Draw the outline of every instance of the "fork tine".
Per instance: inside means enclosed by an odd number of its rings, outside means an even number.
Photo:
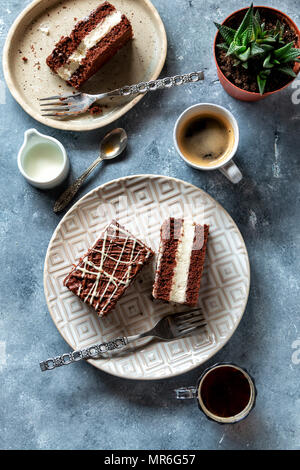
[[[56,99],[63,100],[70,98],[72,98],[80,95],[81,94],[79,91],[78,93],[72,94],[64,94],[52,96],[49,97],[39,98],[39,101],[44,101]]]
[[[65,111],[63,112],[51,113],[45,114],[41,114],[41,116],[47,116],[62,117],[71,116],[75,117],[77,115],[82,113],[76,113],[73,111]]]
[[[69,105],[67,108],[67,106],[63,108],[59,108],[57,113],[50,114],[53,116],[76,116],[85,112],[88,108],[89,107],[81,107],[80,109],[78,105]],[[51,111],[51,112],[55,110],[55,108],[50,108],[52,109],[44,109],[41,111]],[[48,114],[47,114],[48,116],[50,115]]]
[[[197,313],[195,312],[181,315],[177,315],[179,316],[174,319],[177,321],[188,321],[190,319],[195,318],[193,317],[203,316],[202,310]]]
[[[55,107],[57,108],[45,108],[42,110],[46,112],[47,111],[54,112],[52,111],[62,112],[64,113],[65,111],[69,111],[69,107],[63,107],[65,108],[59,107]]]
[[[195,312],[202,312],[201,306],[197,308],[185,311],[177,312],[171,315],[176,318],[179,317],[185,317],[190,316]]]
[[[66,99],[64,98],[60,95],[55,95],[57,96],[52,96],[43,98],[39,98],[39,101],[44,101],[56,99]]]
[[[68,102],[60,101],[53,101],[55,102],[40,103],[41,108],[42,107],[47,106],[56,106],[54,105],[63,106],[67,106],[68,104]]]
[[[199,320],[196,322],[192,323],[188,323],[180,325],[178,325],[178,330],[181,331],[186,331],[188,329],[193,328],[197,328],[198,326],[205,325],[207,324],[205,320],[206,319],[201,319],[203,320]]]
[[[192,317],[185,319],[181,319],[181,318],[176,320],[176,324],[179,326],[179,325],[192,324],[198,321],[203,320],[205,319],[202,313],[198,315],[193,315]]]
[[[57,117],[65,117],[63,116],[67,115],[67,111],[66,113],[62,112],[59,112],[55,113],[42,113],[41,116],[48,117],[46,116]]]
[[[186,336],[198,329],[198,327],[195,327],[191,328],[187,329],[189,330],[180,331],[180,333],[183,337],[183,335]],[[204,324],[203,327],[205,326]]]
[[[196,326],[191,327],[184,330],[180,330],[180,334],[183,335],[187,335],[200,328],[204,328],[207,324],[205,323],[201,323],[203,324],[200,324]]]
[[[199,319],[203,319],[204,317],[203,313],[201,312],[197,313],[196,313],[189,315],[185,315],[176,317],[174,320],[177,325],[190,322]]]

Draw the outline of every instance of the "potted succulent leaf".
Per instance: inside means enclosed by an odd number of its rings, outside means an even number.
[[[276,9],[262,6],[256,7],[252,5],[248,9],[244,8],[233,13],[222,24],[214,23],[218,29],[214,44],[214,53],[219,79],[224,88],[231,96],[244,101],[257,101],[267,96],[277,92],[288,86],[300,70],[300,32],[296,25],[288,16]]]

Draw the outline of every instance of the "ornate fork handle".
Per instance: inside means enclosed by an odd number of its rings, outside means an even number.
[[[125,337],[120,337],[111,341],[104,343],[91,346],[89,348],[78,350],[48,359],[45,361],[40,362],[40,367],[42,371],[51,370],[55,368],[70,364],[84,359],[97,358],[100,354],[117,349],[121,349],[128,344],[128,339]]]
[[[199,307],[188,311],[172,313],[160,319],[153,328],[145,332],[126,337],[119,337],[108,342],[100,344],[93,345],[85,349],[75,351],[40,362],[41,371],[51,370],[55,368],[85,359],[95,358],[104,353],[112,350],[121,349],[130,343],[146,337],[155,337],[161,340],[168,341],[190,334],[200,328],[205,327],[206,322]],[[198,314],[194,313],[198,310]]]
[[[166,89],[170,88],[174,86],[179,86],[188,83],[194,83],[204,79],[204,71],[199,71],[186,74],[173,76],[147,82],[141,82],[141,83],[129,86],[125,86],[119,89],[118,91],[121,96],[129,96],[140,93],[145,93],[149,91],[155,91],[159,89]]]

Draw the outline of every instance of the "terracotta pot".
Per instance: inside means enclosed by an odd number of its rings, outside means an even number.
[[[289,86],[293,79],[290,80],[287,84],[280,88],[280,89],[265,93],[261,95],[255,92],[250,92],[238,87],[228,80],[221,70],[217,61],[216,54],[216,45],[219,32],[217,32],[214,42],[214,56],[217,69],[218,77],[222,85],[227,93],[233,97],[240,100],[253,102],[254,101],[258,101],[264,98],[280,91]],[[270,10],[274,12],[277,16],[285,19],[286,23],[294,30],[298,37],[295,46],[296,47],[300,48],[300,32],[298,28],[294,22],[285,14],[279,10],[270,7],[264,6],[257,6],[254,8],[262,8],[266,10]],[[227,17],[221,24],[226,24],[229,19],[240,13],[245,13],[249,8],[243,8],[236,11]],[[295,63],[294,70],[297,75],[300,69],[300,63]]]

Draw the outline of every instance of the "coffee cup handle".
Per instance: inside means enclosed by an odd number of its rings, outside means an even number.
[[[237,184],[238,183],[242,180],[243,176],[241,172],[235,163],[231,160],[231,161],[227,163],[219,169],[220,172],[230,180],[233,184]]]
[[[176,395],[176,398],[181,400],[186,399],[191,399],[196,397],[197,395],[197,388],[195,387],[185,387],[178,389],[174,390]]]

